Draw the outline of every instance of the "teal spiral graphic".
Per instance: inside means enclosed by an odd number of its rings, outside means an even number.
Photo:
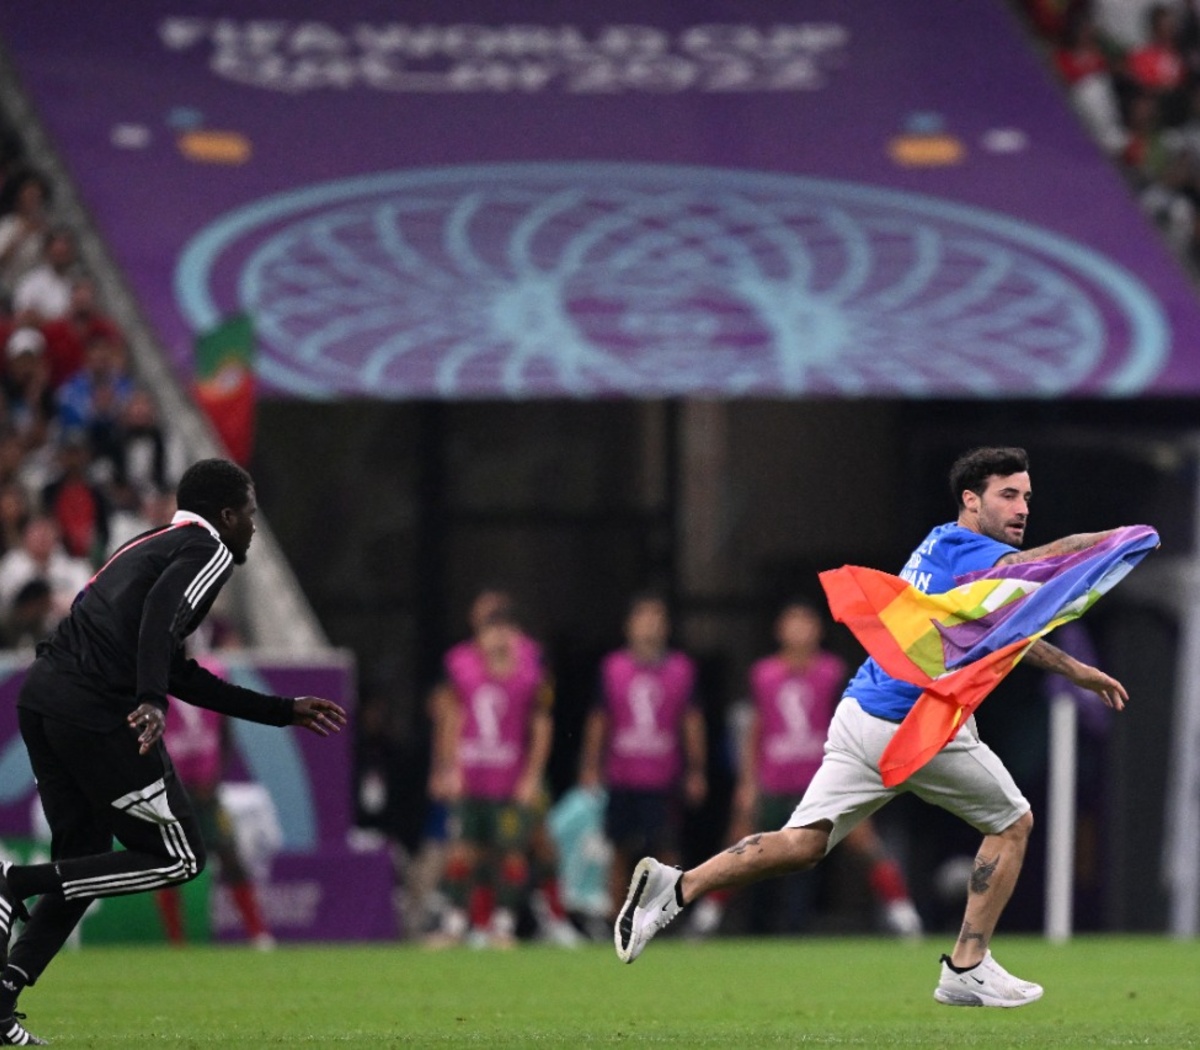
[[[197,333],[239,309],[252,314],[260,341],[260,375],[280,391],[306,396],[499,397],[639,395],[1052,396],[1070,392],[1130,396],[1146,388],[1166,362],[1171,331],[1156,298],[1135,275],[1085,245],[1016,219],[950,201],[877,187],[790,175],[666,165],[528,162],[392,172],[316,185],[259,200],[222,217],[190,241],[176,268],[176,292],[182,314]]]

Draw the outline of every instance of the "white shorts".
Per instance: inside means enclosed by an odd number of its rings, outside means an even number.
[[[854,827],[900,793],[909,792],[952,813],[986,835],[1005,830],[1032,808],[997,755],[979,739],[974,717],[969,719],[945,748],[904,782],[893,788],[884,788],[879,770],[880,757],[899,725],[865,713],[853,697],[844,697],[836,709],[825,746],[822,763],[785,827],[806,827],[823,820],[833,823],[827,850],[832,848]]]

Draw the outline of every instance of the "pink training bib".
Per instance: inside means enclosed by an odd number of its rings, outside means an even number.
[[[830,653],[819,653],[804,670],[796,670],[777,654],[760,660],[751,668],[750,682],[760,727],[757,755],[758,787],[768,794],[798,795],[804,792],[821,762],[829,725],[845,679],[845,666],[840,659]]]
[[[469,797],[499,800],[510,799],[527,760],[529,727],[543,679],[536,645],[531,642],[520,647],[516,668],[507,678],[499,678],[489,672],[482,654],[473,642],[464,642],[448,651],[445,666],[450,683],[463,706],[464,718],[458,753],[465,794]]]
[[[659,791],[673,788],[678,781],[682,768],[681,723],[691,702],[695,676],[694,666],[690,658],[680,652],[669,652],[656,664],[639,664],[626,649],[606,656],[602,666],[604,698],[609,719],[609,733],[605,775],[608,785],[616,788]]]

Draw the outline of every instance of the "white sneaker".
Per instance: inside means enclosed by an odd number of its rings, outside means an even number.
[[[923,924],[920,916],[911,900],[905,899],[889,902],[884,909],[884,925],[891,934],[906,940],[915,941],[921,939],[923,932]]]
[[[934,993],[935,1000],[945,1005],[964,1006],[1019,1007],[1036,1001],[1043,996],[1043,986],[1016,978],[996,962],[989,950],[982,961],[977,966],[958,974],[949,967],[949,956],[943,955],[941,977]]]
[[[674,919],[682,909],[677,890],[681,877],[680,869],[664,865],[653,858],[647,857],[638,862],[634,870],[626,900],[614,926],[614,941],[617,954],[624,963],[631,963],[639,956],[648,942]]]

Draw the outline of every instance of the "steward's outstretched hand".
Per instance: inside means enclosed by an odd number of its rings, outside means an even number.
[[[127,722],[138,734],[139,753],[145,756],[163,735],[165,728],[165,714],[162,709],[145,701],[127,716]]]
[[[320,698],[306,696],[295,699],[292,724],[300,726],[323,737],[339,732],[346,724],[347,718],[345,710],[334,702]]]

